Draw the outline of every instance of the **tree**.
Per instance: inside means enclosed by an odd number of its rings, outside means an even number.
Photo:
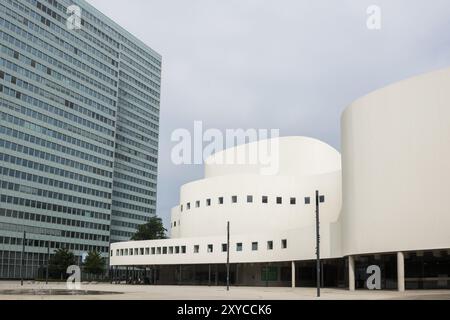
[[[99,275],[103,273],[105,269],[105,259],[98,252],[94,251],[90,251],[88,254],[84,263],[84,271],[85,271],[89,274],[95,275]]]
[[[166,230],[163,225],[161,218],[157,217],[151,217],[148,222],[139,226],[138,229],[131,239],[135,241],[143,240],[166,239]]]
[[[49,273],[51,277],[60,277],[62,280],[66,273],[68,267],[76,264],[76,260],[74,254],[65,248],[60,248],[55,251],[55,253],[49,260]]]

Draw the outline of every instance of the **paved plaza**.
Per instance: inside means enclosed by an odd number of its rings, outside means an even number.
[[[22,288],[19,281],[2,281],[0,285],[0,300],[99,300],[176,300],[180,299],[195,300],[311,300],[316,299],[316,288],[310,288],[251,287],[231,287],[228,293],[225,287],[191,286],[161,286],[139,285],[126,285],[98,283],[81,284],[82,295],[75,295],[68,291],[65,283],[42,283],[25,281]],[[322,289],[322,295],[320,299],[327,300],[380,300],[384,299],[395,300],[401,299],[414,300],[450,300],[450,290],[412,290],[401,293],[396,291],[376,291],[360,290],[352,292],[341,289]],[[49,289],[53,295],[44,295]]]

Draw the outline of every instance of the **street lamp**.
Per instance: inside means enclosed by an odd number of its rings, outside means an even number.
[[[325,196],[319,194],[319,191],[316,191],[315,195],[316,211],[316,258],[317,290],[317,297],[320,297],[321,275],[320,254],[320,232],[319,227],[320,223],[319,218],[319,204],[325,202]]]
[[[226,269],[227,273],[226,275],[227,287],[227,291],[229,291],[230,279],[230,223],[228,220],[227,225],[227,264]]]

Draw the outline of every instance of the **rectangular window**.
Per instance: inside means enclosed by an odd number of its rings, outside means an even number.
[[[182,246],[181,249],[181,253],[184,254],[186,253],[186,246]]]
[[[247,197],[247,203],[253,203],[253,196],[249,195]]]
[[[278,268],[276,267],[262,267],[261,270],[261,280],[264,281],[277,281],[278,279]]]
[[[277,197],[276,200],[277,205],[278,204],[282,204],[282,197]]]
[[[241,243],[237,243],[236,246],[236,251],[240,252],[241,251],[243,250],[243,244]]]
[[[305,197],[304,202],[305,200],[305,204],[310,204],[311,200],[310,201],[310,197]]]
[[[213,251],[213,245],[212,244],[208,244],[208,248],[207,246],[208,250],[208,253],[212,253]]]
[[[194,253],[199,253],[199,245],[194,245]]]
[[[187,210],[190,210],[190,203],[187,203]]]
[[[151,250],[151,255],[155,255],[156,251],[155,247],[152,247]]]
[[[180,211],[183,212],[183,205],[180,206]]]
[[[169,254],[173,254],[174,250],[174,248],[173,247],[169,247]]]
[[[295,205],[296,203],[296,198],[295,197],[291,197],[290,199],[290,203],[291,205]]]
[[[232,196],[232,203],[237,203],[237,196]]]
[[[180,252],[180,248],[181,247],[177,246],[175,248],[175,254],[179,254]]]
[[[200,206],[200,201],[196,201],[196,208],[199,208]]]
[[[267,244],[267,250],[273,250],[273,241],[268,241]]]
[[[262,196],[262,203],[267,204],[268,202],[268,197],[266,196]]]
[[[150,248],[148,247],[146,248],[145,249],[145,255],[149,255],[150,251]]]
[[[219,197],[218,199],[218,203],[221,204],[225,203],[224,202],[224,201],[223,197]]]
[[[226,244],[222,244],[222,252],[227,252],[227,244],[225,243]]]
[[[156,249],[157,254],[161,254],[161,247],[157,247],[157,251]]]
[[[252,242],[252,251],[257,251],[258,249],[258,242]]]
[[[286,249],[287,247],[287,239],[283,239],[281,242],[281,245],[282,249]]]
[[[206,206],[211,206],[211,199],[206,199]]]

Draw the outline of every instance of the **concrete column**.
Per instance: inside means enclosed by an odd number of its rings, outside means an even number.
[[[349,290],[351,291],[355,291],[355,263],[353,255],[348,257],[349,276]]]
[[[211,264],[209,264],[208,267],[208,286],[211,286]]]
[[[397,252],[397,275],[398,287],[398,291],[402,292],[405,291],[405,273],[404,260],[404,256],[403,252]]]
[[[292,288],[295,288],[296,286],[296,272],[295,263],[293,260],[291,263],[291,284]]]

